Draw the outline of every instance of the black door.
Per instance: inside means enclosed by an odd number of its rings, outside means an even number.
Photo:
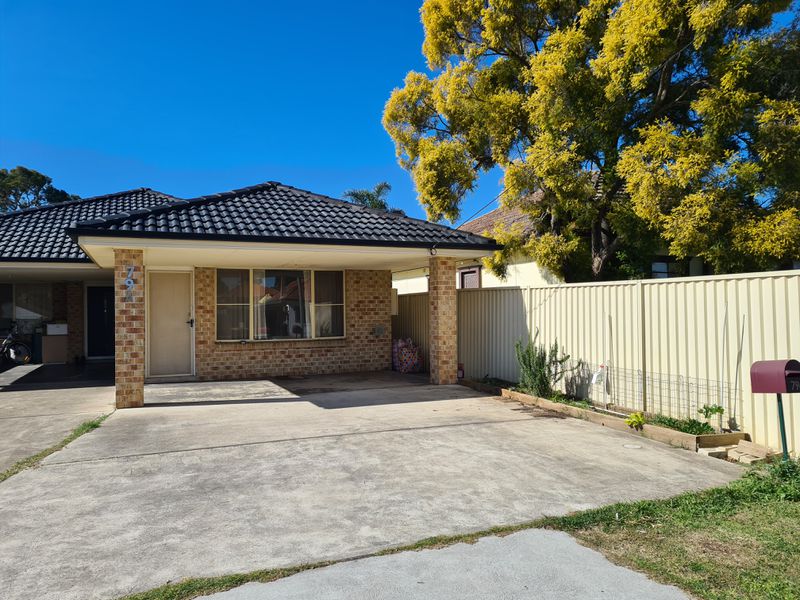
[[[87,357],[106,357],[114,355],[114,291],[113,287],[88,286],[86,289],[87,293]]]

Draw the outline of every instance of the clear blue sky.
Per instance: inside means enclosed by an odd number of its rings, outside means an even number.
[[[423,34],[418,11],[421,0],[292,2],[231,0],[221,1],[0,0],[0,167],[28,166],[52,176],[55,185],[85,197],[144,186],[185,198],[275,180],[338,197],[348,188],[369,187],[384,179],[393,185],[390,202],[413,216],[424,217],[408,174],[397,165],[392,143],[380,124],[384,102],[409,70],[426,70],[421,53]],[[479,189],[464,202],[462,216],[468,217],[500,191],[499,171],[483,177]]]
[[[270,2],[242,1],[88,1],[0,0],[0,167],[28,166],[52,176],[56,186],[85,197],[144,186],[186,198],[274,180],[338,197],[348,188],[369,187],[384,179],[392,184],[391,202],[413,216],[424,217],[408,174],[396,164],[392,142],[381,125],[382,109],[392,89],[401,85],[407,71],[425,69],[418,1]],[[464,205],[464,217],[500,192],[499,175],[492,174]]]

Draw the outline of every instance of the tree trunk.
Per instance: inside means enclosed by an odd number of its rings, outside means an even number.
[[[613,257],[619,242],[619,238],[611,234],[609,225],[607,221],[604,217],[599,217],[592,227],[591,234],[591,259],[592,275],[595,280],[599,280],[603,278],[606,266],[609,260]]]

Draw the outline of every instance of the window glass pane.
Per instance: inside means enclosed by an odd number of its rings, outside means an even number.
[[[248,280],[250,271],[241,269],[217,269],[217,304],[248,304],[249,284]]]
[[[340,337],[344,335],[344,309],[343,305],[316,305],[315,309],[316,327],[316,337]]]
[[[315,304],[343,304],[343,271],[317,271],[315,274]]]
[[[9,329],[14,318],[13,288],[12,284],[0,284],[0,329],[5,330]]]
[[[45,321],[52,319],[52,288],[50,284],[18,284],[15,289],[15,318],[18,322],[19,332],[25,334],[30,334]]]
[[[254,339],[297,339],[310,337],[310,272],[299,270],[253,270],[254,309]]]
[[[218,305],[217,310],[217,339],[222,340],[240,340],[249,338],[249,305]]]

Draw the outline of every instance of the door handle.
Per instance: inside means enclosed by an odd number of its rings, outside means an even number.
[[[195,320],[194,319],[194,318],[189,319],[191,320],[186,321],[186,324],[190,325],[190,327],[194,327]]]

